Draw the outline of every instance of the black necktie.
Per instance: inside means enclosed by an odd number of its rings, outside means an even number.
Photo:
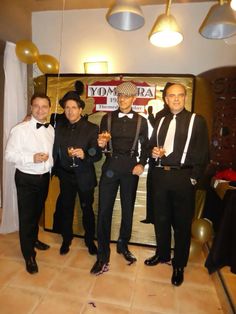
[[[40,123],[36,123],[36,127],[37,129],[41,127],[42,126],[46,127],[47,129],[49,125],[49,123],[42,124]]]

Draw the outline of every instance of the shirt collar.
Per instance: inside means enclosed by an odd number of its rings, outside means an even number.
[[[47,122],[48,121],[43,122],[43,123],[37,120],[31,115],[31,118],[29,122],[36,128],[36,124],[38,123],[43,124]]]
[[[81,123],[82,119],[81,117],[77,122],[74,123],[70,123],[68,119],[67,123],[67,127],[73,129],[77,128],[77,126]]]
[[[131,110],[127,113],[124,114],[134,113],[133,109],[131,107]],[[119,112],[123,113],[119,108],[117,111],[119,114]]]

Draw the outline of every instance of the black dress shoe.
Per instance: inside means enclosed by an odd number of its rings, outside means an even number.
[[[123,254],[124,257],[128,262],[133,263],[137,261],[136,257],[130,252],[128,248],[120,248],[118,245],[117,248],[117,253],[119,254]]]
[[[30,258],[25,260],[26,265],[26,269],[28,273],[33,274],[38,273],[38,267],[36,262],[35,257],[30,257]]]
[[[148,266],[154,266],[160,263],[167,263],[167,265],[169,261],[170,263],[170,259],[161,259],[159,255],[156,252],[156,254],[149,258],[144,261],[144,264]]]
[[[183,283],[184,279],[184,269],[182,268],[173,268],[173,272],[171,280],[171,283],[175,286],[179,286]]]
[[[148,266],[154,266],[162,262],[161,261],[161,260],[159,255],[157,254],[155,254],[155,255],[149,258],[144,261],[144,264]]]
[[[98,254],[97,253],[97,248],[94,242],[92,241],[87,243],[86,244],[87,248],[88,247],[89,254],[94,255]]]
[[[39,250],[47,250],[51,247],[49,245],[38,240],[36,240],[35,244],[35,248]]]
[[[104,272],[108,271],[108,263],[104,262],[100,260],[97,260],[93,266],[90,271],[91,274],[95,274],[98,275],[103,273]]]
[[[147,218],[145,219],[140,221],[141,223],[148,224],[152,223],[153,222],[149,219]]]
[[[60,249],[60,255],[64,255],[68,253],[70,249],[70,243],[66,242],[63,241],[63,242]]]

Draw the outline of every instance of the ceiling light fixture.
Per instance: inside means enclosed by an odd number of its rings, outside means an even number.
[[[131,0],[117,0],[115,4],[110,8],[106,16],[106,18],[109,24],[113,27],[119,30],[126,31],[130,31],[135,30],[143,26],[144,24],[144,18],[143,13],[141,9],[136,3],[135,1]]]
[[[149,39],[152,44],[159,47],[170,47],[178,45],[183,39],[183,36],[180,30],[175,18],[170,13],[171,0],[167,0],[166,12],[158,17],[149,35]]]
[[[224,4],[224,0],[220,0],[219,3],[216,4],[211,7],[208,13],[199,30],[200,34],[204,37],[208,39],[222,39],[230,37],[236,34],[236,19],[233,11],[228,2]]]

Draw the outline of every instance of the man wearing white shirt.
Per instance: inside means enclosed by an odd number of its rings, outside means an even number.
[[[145,260],[145,265],[150,266],[154,266],[160,263],[167,263],[171,261],[173,270],[171,282],[175,286],[180,286],[184,280],[184,269],[187,265],[188,261],[191,237],[191,227],[194,214],[195,200],[195,185],[204,173],[208,160],[208,133],[206,121],[201,115],[195,115],[185,109],[187,94],[186,87],[180,83],[170,84],[166,91],[165,101],[169,107],[170,112],[157,122],[154,128],[149,143],[150,152],[155,164],[152,168],[151,181],[154,225],[157,245],[157,249],[155,255]],[[174,248],[174,252],[172,260],[171,259],[171,240],[172,230],[173,228]]]
[[[28,121],[23,122],[17,125],[12,129],[6,146],[5,157],[8,162],[14,163],[16,168],[15,179],[17,194],[19,218],[19,231],[21,250],[26,263],[26,270],[31,274],[38,273],[38,267],[35,259],[36,255],[35,247],[44,250],[49,247],[42,243],[38,239],[38,224],[48,192],[49,181],[50,175],[50,171],[53,165],[52,150],[54,139],[54,128],[46,122],[47,117],[49,114],[51,105],[49,97],[44,94],[34,94],[31,99],[31,112],[32,118]]]

